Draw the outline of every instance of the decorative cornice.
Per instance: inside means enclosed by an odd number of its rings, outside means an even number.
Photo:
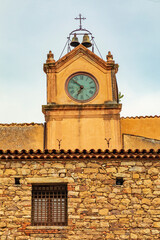
[[[29,150],[30,151],[24,150],[19,151],[17,150],[13,151],[9,150],[6,151],[0,150],[0,159],[9,161],[10,160],[40,160],[70,160],[83,159],[87,160],[91,159],[106,160],[124,160],[128,159],[133,160],[131,159],[138,160],[147,160],[145,159],[152,160],[160,160],[160,149],[156,150],[152,149],[148,150],[138,150],[140,149],[132,150],[133,149],[123,150],[125,149],[117,150],[115,149],[111,151],[107,149],[103,151],[103,150],[100,149],[96,150],[92,149],[88,151],[84,149],[84,150],[80,151],[79,149],[75,149],[74,151],[70,150],[64,151],[66,150],[54,150],[56,149],[50,150],[46,150],[42,151],[38,149],[39,150],[31,150],[33,149]]]
[[[113,62],[107,62],[102,59],[81,44],[80,44],[71,51],[64,56],[56,62],[55,63],[55,68],[57,69],[63,65],[68,61],[74,57],[79,54],[84,55],[85,55],[89,58],[95,62],[103,68],[108,70],[115,69],[117,73],[118,68],[118,64],[116,64]]]
[[[47,110],[64,110],[62,111],[67,110],[95,110],[100,109],[98,110],[105,109],[121,109],[122,105],[123,104],[118,104],[114,102],[108,102],[110,103],[100,104],[76,104],[70,105],[72,104],[52,104],[42,105],[42,111]]]

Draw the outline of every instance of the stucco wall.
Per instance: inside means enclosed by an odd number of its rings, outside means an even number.
[[[39,149],[43,150],[44,142],[44,128],[43,124],[36,124],[32,123],[34,124],[0,124],[0,149],[7,150],[7,149],[14,150],[18,150],[27,149],[25,150],[34,149]]]
[[[108,147],[105,138],[111,138],[110,145],[110,149],[121,149],[120,121],[119,113],[122,105],[113,105],[89,105],[81,106],[77,105],[73,106],[63,105],[47,106],[46,115],[46,133],[47,143],[46,145],[48,149],[59,149],[59,145],[57,139],[61,140],[61,148],[66,150],[70,149],[74,150],[75,149],[88,149],[86,150],[95,149],[105,149]]]
[[[0,207],[0,240],[14,239],[19,240],[33,240],[50,239],[61,240],[65,239],[72,240],[91,240],[140,239],[160,239],[160,222],[159,218],[160,214],[160,163],[158,159],[124,159],[87,159],[76,159],[70,160],[59,159],[37,160],[25,159],[21,160],[1,159],[0,166],[0,194],[1,198]],[[31,226],[31,211],[32,183],[47,183],[68,182],[68,226],[60,227],[56,226],[48,227]],[[116,185],[116,177],[124,177],[124,182],[123,186]],[[14,177],[20,177],[20,185],[16,186],[14,183]]]
[[[145,117],[125,118],[121,118],[121,133],[123,134],[127,134],[139,136],[160,140],[160,117],[156,116],[154,117]]]
[[[123,134],[122,138],[123,140],[122,139],[123,144],[123,148],[127,150],[128,149],[134,149],[132,150],[138,149],[142,150],[143,149],[148,149],[146,150],[152,149],[156,149],[154,150],[160,149],[160,140],[157,140],[143,137],[139,136],[130,135],[126,134]]]

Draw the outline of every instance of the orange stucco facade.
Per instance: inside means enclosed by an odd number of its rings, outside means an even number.
[[[160,140],[160,117],[156,116],[154,117],[145,117],[125,118],[121,118],[121,130],[122,134],[128,134],[150,138],[158,140]]]
[[[54,61],[51,51],[48,55],[48,59],[44,65],[44,70],[47,75],[47,105],[44,105],[42,109],[45,115],[46,125],[46,148],[51,149],[57,149],[59,146],[59,141],[61,141],[61,148],[66,149],[92,149],[90,148],[99,149],[106,149],[107,145],[107,139],[110,139],[109,147],[118,149],[122,148],[120,130],[120,118],[121,104],[118,103],[116,78],[115,75],[118,70],[118,65],[114,63],[112,56],[109,52],[107,62],[101,59],[82,45],[80,45],[70,52],[57,62]],[[66,92],[67,91],[65,87],[67,78],[77,72],[84,72],[93,76],[97,79],[99,87],[97,96],[87,103],[77,102],[70,98]]]
[[[138,117],[132,118],[134,117],[128,118],[121,118],[121,124],[122,142],[122,147],[125,149],[151,149],[151,148],[156,150],[160,148],[160,117],[156,116],[154,117]]]

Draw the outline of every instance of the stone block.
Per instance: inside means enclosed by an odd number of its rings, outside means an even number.
[[[64,168],[64,165],[60,163],[55,163],[51,166],[54,168]]]
[[[118,173],[120,173],[128,171],[128,167],[119,167],[118,169]]]
[[[137,163],[133,161],[125,162],[127,161],[122,161],[121,164],[121,166],[135,166],[136,164]]]
[[[106,208],[101,209],[99,211],[99,215],[104,215],[104,216],[108,215],[109,210]]]
[[[148,170],[148,174],[153,175],[158,175],[159,174],[159,170],[157,168],[153,167]]]
[[[0,228],[5,228],[6,226],[6,222],[5,221],[1,221],[0,224]]]
[[[12,169],[6,169],[4,173],[4,176],[9,175],[16,175],[16,171]]]
[[[160,198],[155,198],[154,200],[153,198],[152,204],[153,206],[158,205],[160,205]]]
[[[139,179],[139,174],[137,173],[133,173],[133,179]]]
[[[31,171],[30,169],[22,169],[21,173],[22,171],[22,175],[28,175],[32,172]]]
[[[141,172],[139,173],[144,172],[146,171],[145,167],[136,166],[132,166],[134,167],[129,168],[129,171],[136,172]]]
[[[98,169],[96,168],[85,168],[84,170],[84,174],[89,173],[87,174],[94,173],[98,173]]]
[[[114,167],[109,167],[111,168],[106,168],[106,172],[109,173],[117,173],[117,169]]]
[[[151,200],[147,198],[144,198],[140,201],[142,201],[142,204],[151,205]]]
[[[158,222],[154,222],[153,225],[154,228],[160,228],[160,221]]]
[[[130,200],[128,199],[122,199],[121,203],[126,206],[128,206],[130,204]]]
[[[144,185],[150,187],[151,187],[153,183],[152,182],[149,178],[148,180],[144,180]]]
[[[66,169],[71,169],[71,170],[75,169],[75,165],[72,163],[66,163],[65,166]]]
[[[130,237],[132,238],[130,239],[138,239],[138,236],[135,234],[131,233]]]

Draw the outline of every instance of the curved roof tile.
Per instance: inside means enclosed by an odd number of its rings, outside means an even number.
[[[0,159],[7,159],[5,160],[14,159],[18,160],[17,159],[21,160],[24,159],[29,160],[36,159],[40,160],[44,159],[48,160],[53,159],[128,159],[156,159],[160,159],[160,150],[159,148],[156,152],[154,149],[146,150],[145,149],[141,150],[137,149],[133,150],[132,149],[124,150],[125,149],[117,150],[115,149],[111,151],[107,150],[109,149],[104,150],[104,151],[100,149],[96,150],[93,151],[93,149],[89,151],[84,150],[80,151],[76,149],[73,151],[69,150],[65,152],[60,150],[54,150],[56,149],[50,150],[46,150],[42,151],[38,150],[32,150],[32,149],[28,151],[26,150],[20,150],[22,151],[14,150],[15,151],[5,150],[7,151],[0,150]]]

